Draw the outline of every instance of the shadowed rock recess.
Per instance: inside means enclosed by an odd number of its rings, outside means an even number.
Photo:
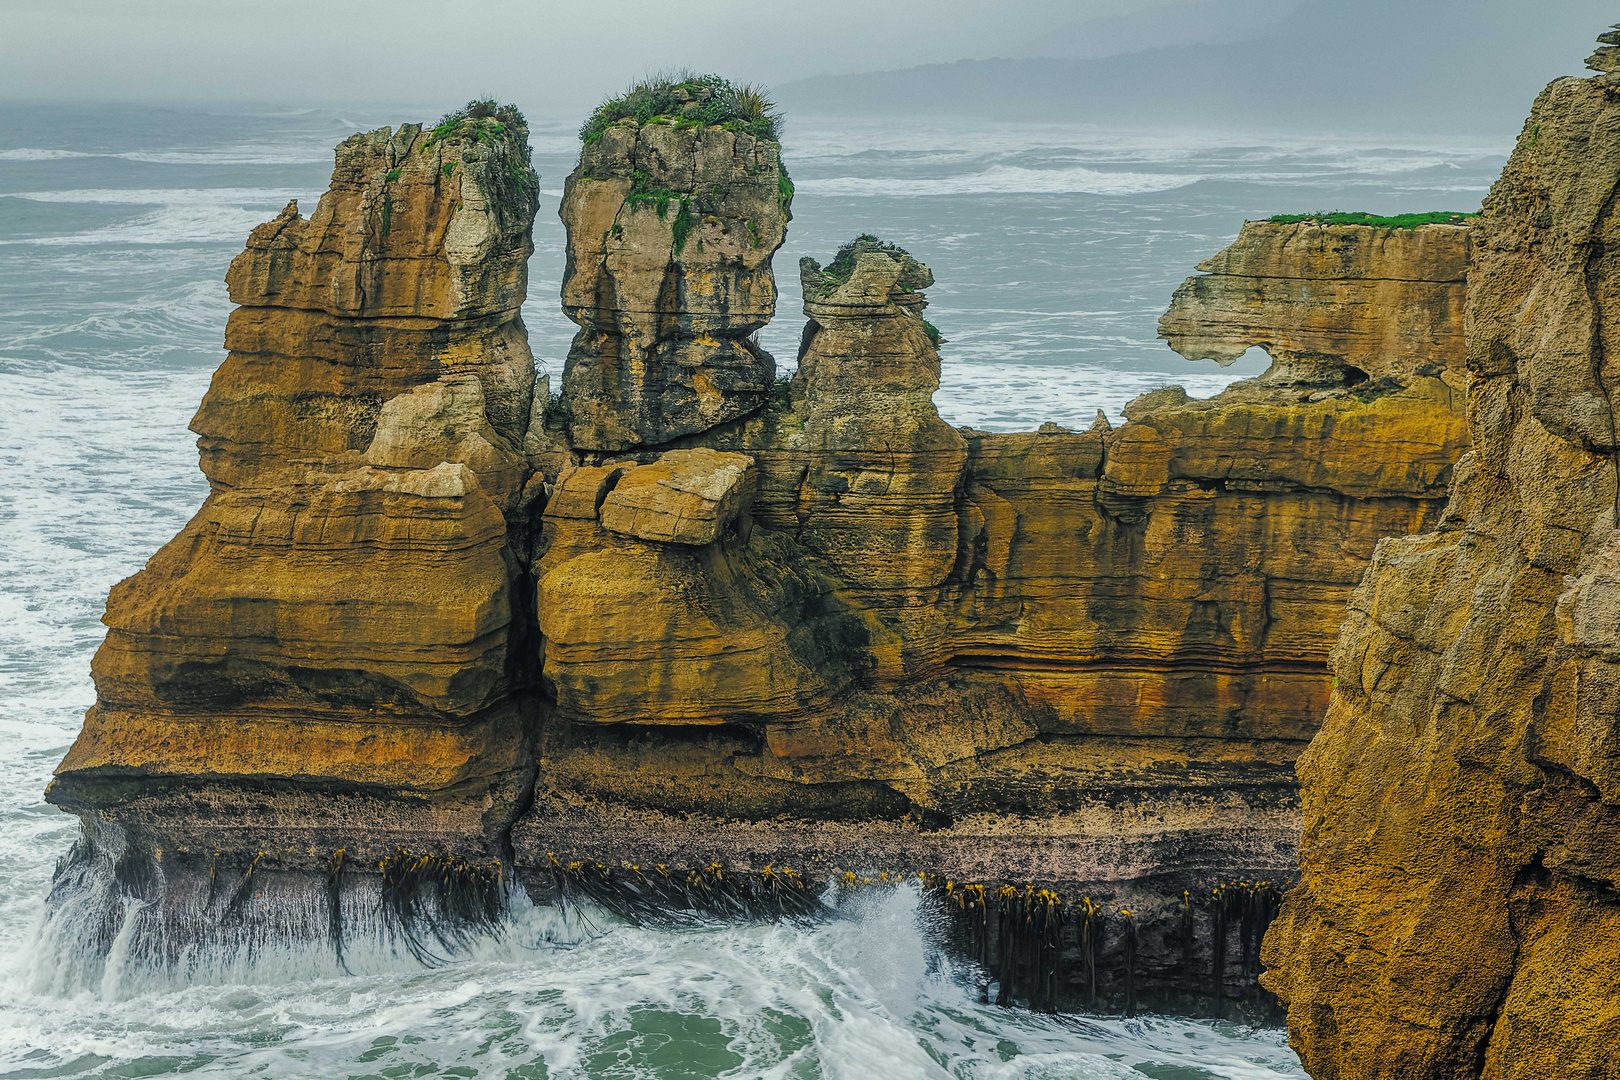
[[[1620,33],[1609,33],[1591,63],[1599,77],[1558,79],[1540,96],[1475,229],[1466,341],[1472,450],[1457,466],[1448,507],[1429,534],[1383,541],[1355,597],[1333,657],[1338,681],[1323,728],[1298,766],[1306,800],[1301,879],[1265,942],[1266,984],[1286,1001],[1292,1041],[1313,1077],[1338,1079],[1611,1078],[1620,1075],[1620,757],[1620,532],[1617,528],[1615,390],[1620,384],[1620,73]]]
[[[343,939],[342,914],[370,895],[386,921],[484,922],[514,879],[537,899],[582,897],[638,920],[686,910],[797,915],[865,882],[921,873],[945,937],[983,962],[1001,1000],[1047,1007],[1263,1011],[1254,982],[1259,938],[1292,871],[1301,821],[1293,766],[1329,700],[1328,650],[1379,537],[1433,529],[1465,440],[1460,339],[1469,230],[1254,225],[1178,292],[1163,331],[1185,355],[1229,360],[1253,345],[1273,351],[1272,370],[1203,402],[1170,387],[1133,402],[1123,427],[996,434],[950,426],[936,412],[939,333],[922,318],[933,274],[911,254],[868,236],[801,270],[808,321],[791,381],[753,339],[775,310],[771,255],[782,244],[791,195],[774,140],[673,117],[620,120],[588,139],[559,210],[570,231],[563,308],[580,325],[558,394],[534,374],[518,312],[537,190],[518,117],[358,135],[339,147],[332,189],[307,221],[292,208],[255,232],[231,270],[230,351],[194,422],[213,491],[194,522],[110,597],[94,705],[48,796],[85,819],[86,839],[63,865],[53,903],[100,896],[102,948],[123,917],[119,892],[147,897],[142,933],[237,940],[257,926]],[[327,893],[331,906],[296,902],[299,888]]]

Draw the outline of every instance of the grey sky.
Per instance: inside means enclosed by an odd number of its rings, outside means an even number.
[[[1090,19],[1122,16],[1187,0],[717,0],[541,0],[283,0],[273,3],[236,0],[0,0],[0,35],[7,57],[0,69],[0,97],[138,100],[434,101],[486,91],[545,112],[544,102],[574,108],[653,68],[686,65],[773,84],[817,74],[892,69],[933,62],[1016,54],[1052,30]]]
[[[213,102],[444,104],[486,94],[518,102],[533,117],[571,117],[648,71],[685,66],[781,87],[785,102],[806,112],[829,108],[840,91],[848,108],[1026,117],[1066,115],[1078,119],[1208,123],[1211,102],[1224,102],[1215,118],[1257,122],[1293,107],[1296,124],[1503,131],[1516,124],[1535,91],[1554,75],[1577,72],[1597,33],[1620,15],[1612,0],[713,0],[128,0],[0,0],[0,99]],[[1083,69],[1031,65],[990,74],[935,70],[877,79],[790,84],[810,76],[886,71],[991,57],[1100,58],[1155,47],[1163,51]]]

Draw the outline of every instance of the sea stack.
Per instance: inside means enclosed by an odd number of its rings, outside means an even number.
[[[578,166],[566,180],[560,214],[569,231],[562,309],[580,328],[568,355],[562,398],[570,444],[583,453],[662,445],[758,410],[772,387],[776,365],[754,337],[775,312],[776,289],[770,260],[785,238],[792,190],[781,165],[779,144],[766,133],[720,116],[734,91],[713,81],[695,80],[674,91],[664,113],[646,119],[595,117],[600,126],[587,132]]]
[[[520,318],[538,189],[520,116],[457,116],[431,132],[413,124],[351,137],[338,147],[331,187],[307,219],[294,204],[254,232],[227,277],[235,308],[226,329],[227,356],[193,422],[212,493],[187,527],[108,598],[108,636],[92,664],[99,697],[47,797],[82,815],[93,838],[85,858],[161,862],[166,907],[196,903],[198,883],[226,874],[320,871],[335,850],[368,867],[399,846],[492,860],[532,783],[530,686],[535,666],[520,650],[528,608],[510,538],[528,469],[520,448],[529,422],[534,366]]]

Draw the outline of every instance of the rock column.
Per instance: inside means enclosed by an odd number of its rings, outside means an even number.
[[[478,857],[500,850],[502,831],[526,787],[530,766],[516,690],[529,676],[514,643],[523,606],[507,532],[528,472],[519,449],[527,427],[534,366],[519,319],[538,192],[520,119],[491,116],[448,123],[431,132],[412,125],[354,136],[338,147],[332,185],[308,219],[294,205],[255,231],[226,278],[237,306],[227,326],[228,353],[193,423],[212,492],[195,518],[136,575],[113,588],[106,613],[109,634],[93,663],[98,697],[48,796],[80,814],[110,851],[159,853],[173,885],[193,861],[204,875],[261,851],[255,871],[317,867],[340,846],[354,860],[374,860],[394,844]]]
[[[765,402],[775,375],[775,363],[754,338],[774,313],[776,292],[770,257],[784,242],[790,189],[784,180],[777,143],[718,125],[689,124],[665,117],[643,125],[630,118],[610,127],[583,147],[579,165],[567,180],[560,214],[569,231],[563,310],[581,328],[570,350],[560,396],[570,443],[577,451],[614,451],[666,444],[753,412]]]

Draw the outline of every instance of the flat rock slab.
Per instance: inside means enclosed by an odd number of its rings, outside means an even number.
[[[632,467],[621,464],[565,468],[559,476],[554,490],[545,507],[545,517],[554,519],[561,518],[595,520],[607,495],[626,469]]]
[[[746,455],[701,448],[668,451],[651,464],[627,468],[601,505],[600,522],[606,529],[639,539],[702,546],[714,542],[724,529],[745,510],[758,481],[753,459]]]

